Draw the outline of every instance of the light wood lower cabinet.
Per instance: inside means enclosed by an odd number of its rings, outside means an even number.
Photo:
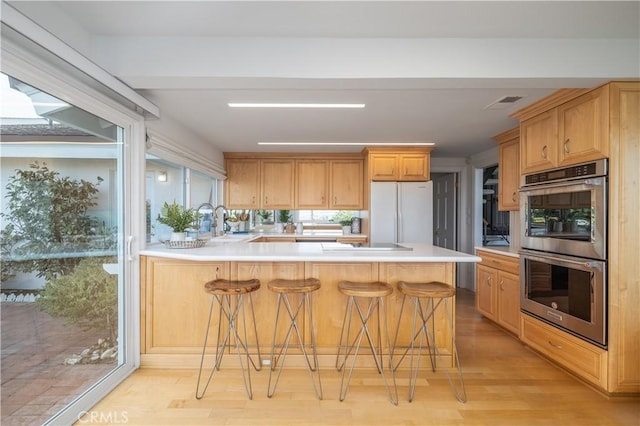
[[[607,387],[607,351],[599,348],[530,316],[523,313],[521,320],[522,324],[522,331],[521,340],[554,361],[585,380],[603,389]]]
[[[174,259],[143,257],[141,279],[141,354],[195,354],[201,352],[206,330],[211,298],[204,291],[204,284],[212,279],[229,277],[229,262],[196,262]],[[210,339],[215,338],[216,323],[211,326]]]
[[[236,280],[259,279],[262,285],[258,291],[251,294],[256,320],[259,346],[263,354],[268,354],[270,350],[274,331],[277,295],[268,289],[268,282],[274,279],[299,279],[304,278],[304,264],[300,262],[231,262],[230,273],[230,278]],[[249,342],[254,342],[256,338],[254,330],[249,323],[246,327]],[[286,329],[279,327],[279,336],[282,340],[285,335]],[[288,320],[287,314],[283,311],[279,320],[284,321]],[[240,330],[244,329],[245,325],[241,318],[238,326]],[[294,335],[292,342],[296,342]],[[250,349],[255,352],[254,348]]]
[[[261,288],[252,295],[257,323],[258,340],[263,357],[268,356],[274,332],[277,296],[268,289],[268,281],[278,278],[290,279],[308,277],[319,278],[322,287],[311,295],[314,312],[314,324],[321,364],[325,367],[333,367],[347,299],[337,288],[340,280],[365,281],[386,280],[397,290],[386,301],[388,326],[393,340],[401,302],[397,287],[398,280],[417,281],[442,281],[455,285],[454,264],[444,263],[306,262],[201,262],[141,256],[141,365],[147,367],[198,368],[208,317],[211,298],[204,291],[204,283],[217,277],[243,280],[256,278],[261,281]],[[445,310],[441,306],[435,315],[436,341],[440,352],[452,362],[450,355],[452,351],[451,334],[444,320]],[[399,345],[408,344],[411,334],[412,305],[407,302],[398,340]],[[214,314],[209,335],[210,348],[214,348],[219,316]],[[309,342],[311,326],[306,319],[299,324],[305,341]],[[371,358],[363,355],[358,361],[359,365],[374,366]],[[292,365],[304,365],[296,357],[297,351],[290,350]],[[248,327],[249,341],[251,345],[255,336],[253,329]],[[282,338],[288,329],[279,327],[278,336]],[[450,316],[455,318],[455,303],[451,303]],[[226,362],[235,362],[232,357],[225,357]],[[244,325],[242,317],[238,325],[242,330]],[[255,353],[258,349],[252,345],[250,351]],[[373,324],[370,331],[377,333]],[[353,332],[357,331],[354,319]]]
[[[519,262],[517,258],[499,255],[485,251],[477,250],[477,255],[482,257],[482,262],[476,266],[477,275],[476,292],[476,309],[489,319],[495,322],[516,335],[520,335],[520,284],[518,272],[519,268]]]
[[[394,294],[390,297],[388,317],[390,330],[393,338],[400,317],[400,325],[396,343],[400,348],[409,346],[413,332],[413,323],[414,305],[408,297],[404,302],[404,307],[401,319],[400,313],[404,296],[397,290],[397,281],[420,282],[440,281],[455,286],[455,274],[454,265],[449,263],[380,263],[379,274],[379,279],[394,285]],[[438,307],[433,320],[428,323],[433,324],[435,332],[435,340],[439,353],[443,356],[444,364],[450,367],[454,367],[452,336],[447,321],[447,315],[451,318],[455,318],[455,296],[449,303],[449,309],[448,314],[443,303]],[[453,332],[455,335],[455,321],[453,321]]]

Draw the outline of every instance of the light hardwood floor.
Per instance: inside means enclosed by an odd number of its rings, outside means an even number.
[[[457,309],[457,337],[468,397],[467,404],[460,403],[454,398],[445,375],[422,372],[413,403],[407,401],[408,371],[398,371],[399,406],[393,406],[388,400],[379,374],[365,370],[355,371],[345,402],[338,401],[340,377],[336,370],[326,368],[321,371],[324,400],[316,400],[307,371],[302,369],[292,369],[284,371],[276,393],[270,400],[266,395],[268,369],[252,374],[254,393],[253,401],[247,399],[238,370],[223,368],[216,374],[203,400],[196,400],[194,395],[197,370],[181,370],[141,369],[133,374],[87,414],[95,420],[110,418],[131,425],[391,425],[640,425],[640,398],[612,399],[605,397],[537,355],[517,340],[475,312],[473,292],[459,291]],[[76,424],[100,424],[86,417]]]

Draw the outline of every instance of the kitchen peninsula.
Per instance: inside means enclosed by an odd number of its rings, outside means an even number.
[[[459,262],[480,262],[479,257],[426,244],[402,244],[412,250],[330,250],[321,243],[254,242],[259,236],[242,237],[214,238],[205,247],[193,249],[169,249],[160,244],[150,246],[141,252],[141,366],[146,367],[175,368],[197,368],[207,325],[210,299],[203,291],[204,283],[215,278],[223,278],[244,280],[255,278],[261,281],[261,288],[253,297],[261,351],[266,355],[272,335],[277,297],[267,289],[267,282],[277,278],[292,279],[312,277],[321,280],[322,288],[313,294],[315,330],[321,366],[328,367],[333,365],[347,298],[339,293],[337,284],[340,280],[371,281],[379,280],[388,282],[395,288],[399,280],[414,281],[442,281],[455,286],[455,265]],[[435,320],[437,346],[443,355],[449,354],[448,362],[453,366],[451,334],[445,324],[445,309],[439,308]],[[397,291],[387,301],[387,319],[391,328],[395,327],[402,299]],[[409,314],[402,322],[404,331],[399,336],[399,344],[407,343],[411,333]],[[304,323],[303,330],[305,338],[309,338],[309,324]],[[212,323],[210,339],[215,339],[216,327]],[[292,362],[302,362],[293,355]],[[449,314],[455,319],[455,308]]]

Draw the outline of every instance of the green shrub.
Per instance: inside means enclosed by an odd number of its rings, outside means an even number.
[[[68,324],[73,324],[85,329],[96,329],[104,331],[114,343],[117,334],[118,318],[118,300],[117,277],[106,272],[103,268],[103,263],[116,263],[117,259],[113,257],[96,257],[82,259],[70,274],[57,277],[46,284],[37,302],[40,309],[55,317],[65,318]]]
[[[45,163],[34,162],[28,170],[17,170],[14,176],[10,177],[5,189],[6,213],[1,213],[4,228],[1,233],[2,247],[3,275],[10,275],[11,271],[4,271],[5,266],[13,271],[36,272],[38,277],[44,277],[48,280],[70,272],[78,262],[77,258],[61,256],[52,256],[52,254],[72,251],[89,244],[96,224],[87,214],[88,209],[96,205],[98,186],[104,179],[97,177],[97,183],[63,177],[58,172],[49,170]]]

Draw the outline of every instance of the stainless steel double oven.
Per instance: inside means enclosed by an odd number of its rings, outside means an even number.
[[[522,176],[520,197],[522,220],[521,236],[522,240],[521,261],[521,308],[526,314],[532,315],[602,347],[607,346],[607,190],[608,184],[606,159]]]

